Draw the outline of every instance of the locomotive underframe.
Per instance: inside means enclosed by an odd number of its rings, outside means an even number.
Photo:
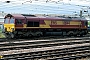
[[[86,29],[80,29],[80,30],[79,29],[51,29],[51,28],[50,29],[16,29],[14,32],[11,33],[11,32],[5,32],[6,35],[9,35],[7,37],[14,38],[14,37],[20,37],[20,36],[23,36],[24,37],[25,36],[25,37],[32,37],[32,36],[60,35],[60,36],[65,36],[66,35],[66,36],[78,36],[79,34],[80,36],[86,35],[87,34],[87,30]],[[11,36],[11,37],[10,36]]]

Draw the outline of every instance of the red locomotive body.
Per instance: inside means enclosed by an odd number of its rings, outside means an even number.
[[[87,20],[80,18],[72,18],[64,17],[66,18],[62,17],[39,17],[32,15],[29,16],[28,14],[28,16],[24,15],[13,15],[10,14],[6,15],[4,23],[4,29],[5,27],[4,32],[6,36],[6,37],[10,37],[10,35],[12,39],[13,38],[17,36],[36,36],[51,35],[70,35],[68,36],[72,35],[76,35],[75,36],[79,35],[83,36],[81,35],[86,35],[87,33]]]

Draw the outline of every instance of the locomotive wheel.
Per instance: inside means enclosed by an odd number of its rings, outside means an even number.
[[[11,39],[11,35],[9,34],[4,34],[6,38]]]
[[[30,34],[29,33],[29,37],[32,37],[34,35]]]
[[[67,34],[67,36],[73,36],[74,34],[74,32],[73,31],[69,31]]]
[[[46,31],[45,33],[44,31],[42,36],[46,37],[44,36],[46,36]]]
[[[15,37],[13,33],[10,33],[11,38],[14,38]]]
[[[8,34],[4,33],[5,37],[8,38]]]
[[[9,32],[7,33],[3,33],[6,38],[9,39],[7,38],[11,39],[15,38],[15,35],[13,33]]]

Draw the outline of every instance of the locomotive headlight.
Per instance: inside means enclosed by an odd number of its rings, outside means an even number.
[[[14,31],[14,28],[11,28],[12,32]]]

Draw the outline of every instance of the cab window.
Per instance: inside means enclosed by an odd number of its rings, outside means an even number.
[[[10,19],[10,23],[14,23],[14,20],[16,19],[12,18]]]
[[[9,18],[6,18],[4,21],[4,23],[9,23]]]
[[[22,20],[18,19],[16,19],[16,24],[22,24]]]

